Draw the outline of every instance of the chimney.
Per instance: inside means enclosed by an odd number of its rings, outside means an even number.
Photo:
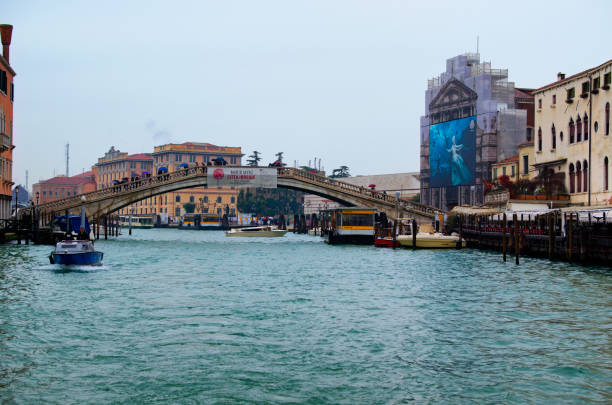
[[[557,75],[557,77],[558,81],[566,79],[565,78],[565,74],[560,72]]]
[[[0,33],[3,51],[3,56],[6,60],[6,61],[10,63],[9,58],[9,50],[11,42],[11,38],[13,26],[8,24],[0,24]]]

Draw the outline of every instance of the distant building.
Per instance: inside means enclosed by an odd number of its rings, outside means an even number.
[[[235,189],[195,187],[168,193],[154,197],[156,200],[154,206],[158,213],[166,213],[176,221],[186,213],[184,205],[188,203],[195,204],[194,211],[198,213],[214,213],[220,216],[228,212],[230,217],[237,215],[237,201],[239,190]],[[154,147],[153,155],[153,169],[156,174],[160,167],[166,167],[170,173],[177,170],[182,166],[211,165],[215,159],[221,158],[230,166],[240,166],[243,154],[240,147],[217,146],[207,143],[186,142],[181,144],[168,144]]]
[[[114,181],[120,182],[125,179],[129,180],[138,177],[142,177],[144,172],[153,173],[153,160],[152,155],[148,153],[134,154],[130,155],[126,152],[122,152],[112,147],[104,154],[92,168],[96,183],[96,188],[101,189],[112,185]],[[154,197],[149,198],[130,205],[119,210],[118,214],[150,214],[155,213],[153,205],[154,201]]]
[[[12,25],[2,24],[0,27],[0,35],[3,49],[0,58],[0,219],[7,219],[11,214],[12,186],[14,184],[12,180],[13,156],[14,142],[13,135],[13,112],[14,90],[14,77],[17,75],[10,65],[10,60],[9,55],[12,32]]]
[[[419,172],[409,172],[407,173],[381,174],[379,175],[364,175],[342,178],[338,178],[337,180],[363,187],[369,189],[372,184],[375,190],[394,196],[396,192],[399,192],[401,198],[412,198],[419,194],[420,187]],[[337,208],[342,204],[322,197],[310,194],[304,195],[304,214],[318,214],[319,210]]]
[[[610,126],[610,108],[612,101],[612,59],[602,64],[566,78],[564,74],[559,73],[556,81],[533,91],[536,102],[535,127],[537,132],[535,140],[533,166],[540,176],[553,179],[561,183],[570,195],[571,204],[592,205],[612,204],[612,196],[610,174],[610,160],[612,160],[612,130]]]
[[[96,188],[95,175],[90,171],[77,175],[69,177],[61,175],[45,180],[40,181],[33,185],[33,193],[32,197],[34,201],[40,204],[56,200],[73,196],[79,194],[95,191]]]
[[[497,181],[500,177],[505,175],[508,176],[510,181],[515,182],[518,178],[518,165],[519,155],[516,155],[498,162],[496,162],[491,165],[492,175],[492,180]]]
[[[484,180],[491,181],[491,165],[517,155],[519,144],[528,140],[533,130],[531,107],[533,102],[528,89],[516,89],[513,83],[508,81],[508,69],[493,69],[489,62],[480,62],[480,54],[463,54],[447,60],[446,71],[436,78],[429,80],[425,96],[425,115],[421,117],[420,132],[420,159],[421,203],[444,209],[451,209],[457,205],[469,204],[473,206],[484,202]]]

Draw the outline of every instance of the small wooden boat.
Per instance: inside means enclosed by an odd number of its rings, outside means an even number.
[[[451,248],[466,247],[466,240],[460,239],[458,235],[446,235],[439,233],[435,233],[431,234],[427,233],[418,233],[416,236],[416,248]],[[397,242],[403,247],[413,247],[413,239],[412,235],[399,235],[397,238]]]
[[[447,235],[437,232],[435,232],[432,226],[428,224],[422,224],[416,235],[416,248],[457,248],[466,246],[466,241],[462,239],[456,234]],[[413,246],[413,236],[411,231],[410,234],[404,235],[398,235],[396,239],[400,246],[412,248]]]
[[[95,251],[92,242],[88,240],[65,240],[56,244],[55,250],[50,254],[49,259],[51,264],[73,265],[91,265],[100,264],[103,258],[103,252]]]
[[[284,236],[288,232],[285,230],[281,230],[275,227],[271,226],[257,226],[255,227],[232,228],[230,231],[226,231],[226,236],[235,237],[280,237]]]
[[[393,237],[389,236],[384,236],[386,237],[377,237],[374,243],[375,247],[394,247],[394,244]],[[395,243],[395,247],[399,247],[400,246],[398,241],[396,239]]]

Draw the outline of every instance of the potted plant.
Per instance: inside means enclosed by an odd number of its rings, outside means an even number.
[[[546,190],[543,186],[539,187],[535,190],[535,199],[538,200],[546,200]]]

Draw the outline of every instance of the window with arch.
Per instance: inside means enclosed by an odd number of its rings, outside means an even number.
[[[573,163],[570,163],[569,168],[570,193],[575,193],[575,168]]]
[[[575,126],[574,122],[572,118],[570,118],[569,127],[569,142],[570,144],[574,143],[575,139]]]
[[[580,117],[579,115],[576,121],[576,142],[581,142],[582,140],[582,121]]]
[[[588,164],[586,160],[584,160],[583,163],[583,192],[587,192],[588,190]]]
[[[584,135],[584,139],[585,141],[588,140],[590,128],[589,125],[589,119],[587,114],[585,112],[584,117],[583,123],[584,125],[584,132],[583,130]]]
[[[538,130],[538,151],[542,151],[542,133],[541,126]]]
[[[603,183],[604,187],[603,188],[604,190],[608,190],[608,167],[609,161],[607,155],[604,159],[604,163],[603,167],[604,171],[603,176]]]
[[[582,176],[581,169],[581,163],[578,161],[576,164],[576,192],[579,193],[581,192],[581,174]]]
[[[610,103],[608,102],[605,107],[605,135],[609,135],[610,129]]]
[[[554,124],[553,124],[551,128],[551,141],[552,149],[556,149],[556,132]]]

